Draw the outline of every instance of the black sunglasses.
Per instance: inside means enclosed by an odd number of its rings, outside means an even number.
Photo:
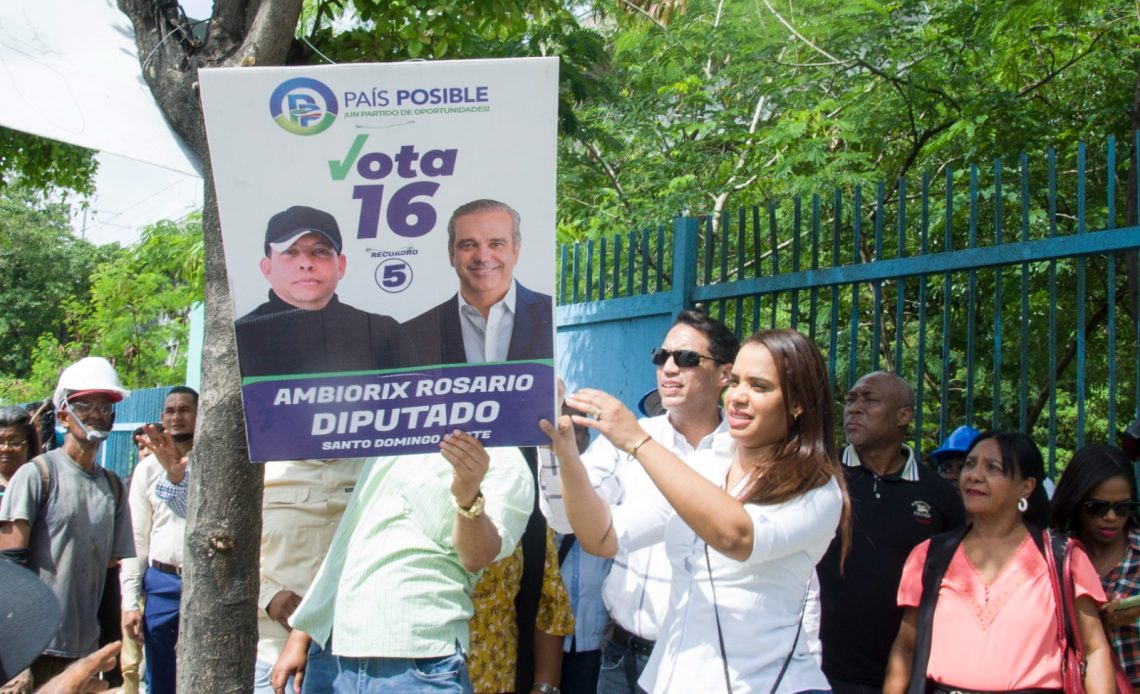
[[[678,367],[694,367],[699,365],[702,359],[707,359],[715,361],[711,356],[704,355],[692,350],[667,350],[663,348],[654,348],[651,352],[651,360],[654,365],[659,366],[663,366],[671,356]]]
[[[1091,516],[1099,518],[1106,515],[1111,508],[1118,517],[1128,517],[1134,514],[1140,506],[1140,502],[1132,501],[1122,501],[1114,503],[1110,503],[1106,501],[1094,499],[1091,499],[1081,502],[1087,513]]]

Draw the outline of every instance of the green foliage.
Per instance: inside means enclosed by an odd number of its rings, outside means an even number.
[[[441,59],[558,56],[561,60],[560,83],[560,132],[573,136],[580,124],[573,104],[602,95],[594,73],[605,58],[604,47],[598,32],[582,26],[571,10],[576,6],[559,0],[501,0],[474,2],[459,0],[398,0],[386,3],[375,0],[324,0],[311,7],[302,20],[306,48],[293,57],[299,62],[392,62],[413,59]],[[341,24],[350,21],[347,30]]]
[[[70,311],[77,335],[92,351],[112,359],[128,388],[149,387],[181,382],[185,373],[190,310],[193,303],[203,301],[203,251],[199,217],[180,225],[165,220],[144,229],[140,240],[109,263],[100,266],[92,278],[91,299],[85,304],[76,301]]]
[[[0,188],[0,324],[0,373],[13,378],[25,378],[31,373],[34,349],[41,336],[48,335],[58,340],[66,340],[67,331],[67,313],[61,308],[69,297],[85,295],[89,291],[91,275],[98,263],[108,259],[114,251],[113,247],[98,248],[71,235],[66,205],[45,202],[25,189]]]
[[[394,61],[418,58],[435,59],[480,56],[488,43],[517,40],[552,16],[562,16],[562,5],[555,0],[528,2],[520,0],[490,0],[482,2],[468,2],[461,0],[395,0],[388,2],[373,0],[327,0],[318,4],[310,19],[307,40],[323,54],[336,62]],[[342,31],[334,22],[351,18],[351,27]],[[318,60],[320,56],[312,55],[311,59]]]
[[[58,299],[54,307],[37,309],[42,312],[55,312],[63,321],[65,330],[40,334],[26,351],[31,365],[23,375],[5,371],[0,378],[0,401],[20,401],[43,397],[52,390],[60,369],[81,356],[93,354],[110,358],[127,388],[149,387],[181,382],[186,369],[190,307],[203,299],[203,252],[200,216],[179,224],[163,221],[144,229],[140,240],[129,248],[105,247],[106,257],[84,277],[84,289]]]
[[[560,153],[560,222],[573,238],[595,238],[686,213],[698,215],[790,196],[895,179],[909,172],[931,172],[1054,148],[1071,151],[1077,140],[1132,139],[1129,116],[1140,58],[1134,5],[1111,0],[1089,3],[964,4],[952,1],[871,3],[822,1],[736,3],[705,0],[689,2],[664,27],[632,12],[601,26],[612,56],[598,96],[578,103],[578,119],[587,125],[576,139],[563,138]]]
[[[76,192],[87,195],[94,193],[94,178],[97,167],[93,151],[0,126],[0,187],[15,186],[40,191]]]

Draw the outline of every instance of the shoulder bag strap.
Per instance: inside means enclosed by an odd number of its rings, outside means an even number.
[[[713,577],[707,542],[704,545],[704,551],[706,559],[706,566],[708,571],[714,606],[714,614],[716,623],[719,646],[722,658],[722,664],[727,694],[732,694],[732,689],[731,680],[727,665],[727,657],[716,597],[715,584]]]
[[[1054,564],[1054,570],[1059,578],[1058,589],[1060,595],[1066,642],[1076,647],[1079,652],[1083,652],[1079,635],[1074,625],[1075,596],[1069,549],[1070,539],[1059,534],[1049,533],[1050,543]]]
[[[577,537],[572,533],[563,536],[558,550],[558,558],[559,568],[563,565],[567,557],[574,545]]]
[[[927,669],[930,653],[933,617],[942,580],[953,556],[968,530],[968,526],[936,535],[930,538],[926,560],[923,565],[922,578],[922,595],[917,609],[915,643],[908,694],[922,694],[926,691]]]
[[[1078,687],[1084,676],[1083,656],[1074,632],[1070,610],[1071,603],[1067,596],[1072,593],[1071,583],[1067,589],[1066,584],[1072,579],[1065,574],[1068,554],[1068,537],[1048,531],[1035,531],[1031,526],[1031,535],[1045,558],[1055,603],[1055,620],[1057,624],[1057,639],[1062,651],[1062,680],[1065,684],[1065,691],[1083,691],[1083,689],[1071,689],[1070,684]],[[1075,661],[1081,672],[1071,673],[1071,660]],[[1069,655],[1071,651],[1076,655],[1076,659],[1070,659]]]
[[[1045,559],[1054,598],[1058,636],[1057,637],[1063,651],[1073,644],[1073,629],[1069,612],[1066,585],[1067,580],[1065,567],[1068,551],[1068,537],[1045,530],[1040,530],[1030,527],[1030,534]]]
[[[809,577],[808,581],[805,585],[804,597],[801,606],[801,610],[799,618],[797,622],[797,629],[791,649],[786,657],[769,693],[775,694],[790,663],[792,657],[798,644],[798,640],[802,631],[803,619],[806,610],[806,606],[810,589],[811,578]]]
[[[723,674],[725,679],[726,693],[731,694],[733,690],[727,663],[727,657],[722,629],[719,617],[719,610],[716,599],[715,584],[713,578],[707,542],[705,548],[706,565],[708,570],[714,605],[714,613],[717,629],[718,638],[722,659]],[[770,694],[775,694],[781,682],[793,656],[802,630],[803,619],[806,608],[811,577],[806,584],[795,636],[792,645],[770,690]]]

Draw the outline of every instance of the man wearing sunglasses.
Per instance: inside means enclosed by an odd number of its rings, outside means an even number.
[[[639,420],[644,430],[665,447],[683,459],[695,450],[712,448],[715,433],[727,431],[719,405],[740,342],[724,323],[696,310],[681,311],[660,346],[650,351],[650,362],[655,366],[657,384],[665,414]],[[648,659],[669,599],[671,571],[662,543],[632,552],[619,549],[602,591],[611,622],[603,645],[597,691],[601,694],[640,692],[636,683]],[[641,466],[600,436],[581,457],[596,490],[612,506],[620,506],[625,500],[661,494]],[[562,506],[556,465],[542,466],[543,506],[552,527],[563,533],[572,533]]]
[[[111,472],[98,466],[97,453],[115,423],[113,405],[127,395],[111,365],[101,357],[87,357],[64,369],[53,398],[59,423],[67,430],[62,447],[47,452],[20,468],[12,479],[0,505],[0,552],[36,573],[50,587],[62,607],[63,619],[48,647],[31,666],[34,684],[40,686],[76,660],[98,650],[100,630],[97,614],[110,560],[135,556],[129,511],[121,481]]]

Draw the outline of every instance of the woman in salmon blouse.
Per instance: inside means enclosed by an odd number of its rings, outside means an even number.
[[[927,692],[1062,692],[1062,646],[1059,642],[1054,595],[1046,560],[1029,529],[1044,527],[1049,506],[1041,483],[1044,478],[1042,456],[1030,438],[1020,432],[983,432],[970,447],[959,482],[965,506],[972,522],[952,557],[942,581],[932,619],[930,652],[926,672]],[[1106,600],[1097,575],[1083,549],[1070,547],[1076,595],[1077,623],[1087,659],[1085,686],[1089,693],[1116,691],[1111,651],[1100,623],[1097,607]],[[922,594],[922,573],[931,540],[915,547],[905,566],[898,593],[898,603],[906,611],[890,657],[884,693],[903,694],[910,684],[916,642],[917,610]]]

